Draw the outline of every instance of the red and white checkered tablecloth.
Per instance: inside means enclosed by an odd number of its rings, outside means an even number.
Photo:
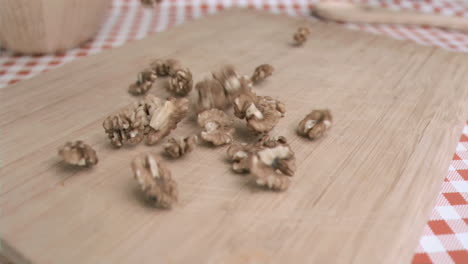
[[[91,41],[78,48],[60,54],[48,55],[26,56],[1,50],[0,59],[0,88],[21,81],[79,58],[121,45],[129,41],[143,38],[151,34],[165,30],[175,25],[235,6],[266,10],[275,13],[282,13],[293,16],[308,16],[309,9],[319,0],[167,0],[153,9],[143,9],[137,0],[114,0],[105,22],[97,36]],[[425,227],[413,259],[413,263],[421,264],[436,263],[447,263],[468,264],[468,123],[466,123],[448,172],[429,220]],[[431,45],[458,52],[468,52],[468,34],[460,32],[427,27],[388,25],[348,24],[342,25],[351,29],[386,35],[393,38],[411,40],[423,45]],[[468,0],[356,0],[352,2],[360,2],[397,10],[406,9],[449,16],[456,16],[468,18]]]

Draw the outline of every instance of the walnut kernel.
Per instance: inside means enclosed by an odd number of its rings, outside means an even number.
[[[296,44],[296,45],[300,45],[304,44],[307,40],[308,36],[310,33],[310,29],[307,27],[299,27],[297,31],[294,35],[293,38]]]
[[[137,77],[137,81],[133,84],[129,86],[129,92],[132,94],[137,95],[146,94],[149,89],[151,89],[152,86],[154,82],[157,78],[156,74],[151,70],[153,69],[145,69],[145,70],[139,73]]]
[[[201,138],[206,141],[210,142],[216,146],[227,144],[232,142],[233,138],[234,128],[232,128],[233,120],[228,116],[224,112],[217,109],[212,109],[201,112],[198,116],[198,124],[205,130],[201,132]]]
[[[171,75],[169,83],[169,91],[177,95],[181,96],[185,96],[192,90],[193,84],[192,74],[189,69],[178,69]]]
[[[164,149],[167,154],[172,157],[175,158],[181,157],[187,153],[191,152],[194,148],[198,141],[198,137],[196,135],[192,135],[188,137],[170,138],[168,141],[164,146]]]
[[[157,143],[166,136],[174,129],[176,128],[178,123],[187,115],[189,106],[189,100],[185,98],[176,99],[172,98],[165,101],[165,103],[160,107],[151,112],[150,115],[149,129],[146,141],[147,144],[152,145]]]
[[[198,93],[197,111],[200,112],[214,108],[220,109],[222,110],[228,108],[230,104],[228,98],[227,98],[222,85],[217,80],[213,79],[206,79],[199,82],[195,85],[195,89],[199,92]]]
[[[249,172],[250,168],[250,157],[251,153],[255,151],[258,147],[253,144],[241,143],[232,143],[227,150],[227,153],[228,157],[232,163],[232,170],[238,173],[242,173]]]
[[[258,83],[264,81],[265,79],[273,74],[274,70],[273,66],[272,66],[268,64],[262,64],[255,69],[251,79],[253,83]]]
[[[266,133],[272,130],[278,122],[280,118],[284,116],[285,110],[285,105],[269,96],[257,96],[252,91],[241,93],[237,98],[234,99],[234,115],[243,120],[245,118],[247,122],[247,126],[251,129],[259,133]]]
[[[66,144],[59,148],[58,153],[61,158],[67,163],[72,165],[81,166],[90,166],[94,165],[98,163],[98,158],[95,150],[90,146],[84,143],[84,142],[80,140],[75,142],[67,142]]]
[[[171,172],[167,169],[162,161],[151,153],[147,153],[145,154],[141,154],[135,157],[131,163],[131,167],[133,171],[134,177],[137,181],[146,198],[153,206],[169,209],[178,199],[178,190],[177,183],[171,178]]]
[[[168,135],[187,114],[189,102],[186,98],[164,100],[153,95],[149,94],[142,100],[124,108],[117,113],[106,118],[103,123],[105,131],[112,144],[117,147],[121,147],[124,144],[139,144],[146,136],[146,142],[151,145],[157,143],[163,138]]]
[[[295,158],[294,153],[283,137],[276,139],[270,139],[266,140],[267,144],[270,144],[271,147],[262,148],[258,151],[250,155],[249,162],[250,160],[250,172],[257,185],[266,187],[273,190],[285,190],[289,187],[290,181],[289,176],[293,176],[296,168],[295,165]]]
[[[172,59],[163,60],[161,59],[157,59],[151,63],[151,67],[152,69],[158,77],[163,77],[170,76],[174,75],[176,71],[182,68],[181,64],[178,60]]]
[[[305,117],[299,124],[297,130],[298,134],[305,136],[311,139],[316,139],[322,137],[327,130],[331,127],[332,123],[332,116],[329,110],[325,109],[326,110],[314,110]]]

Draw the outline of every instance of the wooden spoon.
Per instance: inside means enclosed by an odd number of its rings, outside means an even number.
[[[377,7],[372,7],[346,2],[325,1],[316,4],[312,10],[312,14],[321,18],[328,20],[357,23],[371,23],[396,24],[426,26],[432,26],[446,29],[450,29],[468,31],[468,20],[461,17],[450,17],[441,15],[429,14],[407,11],[394,11]]]

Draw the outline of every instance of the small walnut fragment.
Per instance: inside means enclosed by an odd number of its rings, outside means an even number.
[[[268,64],[262,64],[255,69],[253,74],[251,78],[251,81],[254,83],[258,83],[263,81],[267,78],[273,74],[274,70],[273,66],[272,66]]]
[[[147,135],[146,144],[152,145],[158,143],[174,129],[176,128],[178,123],[187,115],[189,107],[189,100],[185,98],[176,99],[171,97],[168,101],[167,99],[162,106],[158,107],[153,111],[151,111],[150,115],[149,130]]]
[[[178,190],[177,183],[172,178],[170,172],[162,161],[154,155],[150,153],[144,153],[146,154],[141,154],[135,157],[131,163],[131,167],[133,171],[134,177],[137,181],[146,198],[153,206],[167,209],[171,208],[178,199]]]
[[[245,118],[247,122],[247,126],[251,129],[259,133],[266,133],[272,130],[278,122],[280,118],[284,116],[285,110],[284,104],[273,98],[268,96],[258,96],[251,91],[240,94],[237,98],[234,99],[234,115],[243,120]]]
[[[293,38],[295,42],[295,44],[299,46],[305,43],[306,42],[308,37],[310,33],[310,29],[307,27],[299,27],[295,34],[294,33]]]
[[[198,124],[205,130],[201,132],[201,138],[206,141],[211,143],[216,146],[227,144],[232,142],[233,138],[234,128],[232,128],[233,120],[227,115],[224,112],[217,109],[212,109],[201,112],[198,116]]]
[[[192,74],[189,69],[178,69],[171,75],[169,83],[169,91],[176,95],[181,96],[186,96],[192,89],[193,85],[193,81]]]
[[[59,148],[58,153],[61,158],[67,163],[72,165],[89,167],[98,163],[98,158],[95,150],[90,146],[86,144],[83,141],[79,140],[74,142],[67,142],[66,144]]]
[[[145,69],[145,70],[139,73],[137,77],[137,81],[129,86],[129,91],[131,94],[138,95],[146,94],[148,91],[152,86],[154,82],[157,78],[157,76],[153,71],[152,69]]]
[[[313,140],[322,137],[325,133],[332,125],[332,116],[328,108],[323,110],[314,110],[305,117],[299,124],[297,130],[298,134],[305,136]]]
[[[162,0],[140,0],[141,4],[146,7],[154,7],[156,3],[157,4],[158,4],[162,2]]]
[[[289,176],[293,176],[295,172],[295,157],[294,153],[283,137],[276,139],[268,139],[263,143],[268,145],[268,147],[265,146],[256,152],[251,154],[249,158],[250,166],[249,168],[251,175],[258,186],[263,186],[273,190],[282,191],[287,189],[290,184]]]
[[[167,154],[173,158],[178,158],[192,151],[196,145],[198,141],[198,137],[196,135],[192,135],[188,137],[170,138],[168,141],[164,146],[164,150]]]
[[[169,59],[165,60],[161,59],[156,59],[158,60],[153,61],[150,65],[155,74],[159,77],[165,77],[174,75],[177,70],[182,69],[181,63],[177,60],[173,59]]]

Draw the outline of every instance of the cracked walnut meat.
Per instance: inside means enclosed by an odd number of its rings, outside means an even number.
[[[169,82],[169,91],[179,96],[186,96],[192,89],[193,85],[193,81],[192,74],[189,69],[179,69],[174,72],[171,76]]]
[[[253,74],[251,78],[251,81],[254,83],[258,83],[263,81],[267,78],[273,74],[274,70],[273,66],[272,66],[268,64],[262,64],[255,69]]]
[[[290,183],[289,177],[294,175],[295,169],[295,158],[294,153],[283,137],[276,139],[269,139],[265,142],[270,146],[268,147],[262,148],[256,152],[251,154],[249,158],[250,166],[249,170],[255,182],[259,186],[266,187],[270,189],[280,191],[285,190],[289,187]]]
[[[178,200],[178,190],[177,183],[172,178],[170,172],[162,161],[154,155],[150,153],[144,153],[146,154],[141,154],[135,157],[131,163],[131,166],[134,176],[146,198],[153,206],[168,209]]]
[[[278,122],[280,118],[284,116],[285,110],[284,104],[273,98],[268,96],[258,96],[251,92],[247,92],[239,95],[234,101],[234,114],[241,119],[246,119],[249,128],[259,133],[266,133],[272,130]]]
[[[106,118],[103,123],[103,126],[108,137],[113,145],[117,147],[121,147],[124,143],[133,144],[137,144],[143,140],[145,135],[145,131],[148,124],[148,115],[147,110],[143,101],[140,101],[124,108],[117,113]]]
[[[90,146],[84,143],[84,142],[80,140],[75,142],[67,142],[66,144],[59,148],[58,153],[61,158],[67,163],[72,165],[81,166],[90,166],[94,165],[98,163],[98,158],[95,150]]]
[[[129,86],[129,92],[132,94],[137,95],[146,94],[148,91],[152,86],[154,82],[157,78],[157,75],[151,70],[153,69],[145,69],[145,70],[139,73],[137,77],[137,81]]]
[[[227,144],[232,142],[233,138],[234,128],[230,127],[233,125],[233,120],[225,113],[217,109],[211,109],[203,112],[198,115],[198,124],[204,129],[201,133],[201,138],[205,141],[209,142],[216,146]]]
[[[198,137],[196,135],[192,135],[188,137],[170,138],[168,141],[164,146],[164,150],[166,154],[173,158],[178,158],[192,151],[196,145],[198,141]]]
[[[155,74],[159,77],[163,77],[170,76],[174,75],[176,71],[182,68],[181,64],[178,60],[172,59],[162,60],[164,59],[158,59],[154,61],[150,64],[150,65]]]
[[[156,144],[163,138],[168,135],[187,114],[189,102],[186,98],[164,100],[155,96],[150,94],[138,102],[124,108],[117,113],[106,118],[103,123],[105,131],[112,144],[117,147],[121,147],[124,144],[137,144],[146,138],[147,144]]]
[[[232,163],[232,170],[235,172],[240,173],[244,173],[249,172],[250,162],[249,158],[250,158],[251,153],[253,153],[256,149],[260,148],[259,147],[253,144],[241,143],[232,143],[227,150],[227,154],[229,159]]]
[[[296,45],[300,45],[304,44],[307,40],[308,36],[310,33],[310,29],[307,27],[299,27],[297,31],[294,35],[293,38],[296,44]]]
[[[297,129],[297,133],[310,139],[317,139],[323,136],[327,130],[331,127],[332,123],[332,116],[329,110],[325,109],[326,110],[314,110],[305,117],[299,124]]]
[[[150,112],[149,130],[147,135],[146,142],[147,144],[152,145],[158,143],[174,129],[176,128],[178,123],[187,115],[189,107],[189,100],[186,98],[174,99],[176,98],[170,98],[163,103],[162,106],[158,107],[153,111]]]

